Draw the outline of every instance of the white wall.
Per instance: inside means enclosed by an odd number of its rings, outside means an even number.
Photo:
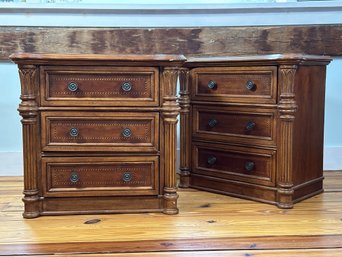
[[[94,27],[168,27],[181,26],[185,27],[204,26],[233,26],[266,25],[313,24],[342,24],[342,1],[331,1],[322,3],[275,4],[267,5],[263,4],[245,5],[205,5],[180,5],[130,5],[102,6],[98,5],[80,6],[74,5],[71,9],[63,5],[44,7],[32,4],[30,9],[24,8],[22,4],[12,5],[1,3],[0,8],[0,26],[71,26]],[[0,175],[20,175],[22,161],[21,146],[21,135],[20,118],[16,109],[19,102],[20,88],[18,75],[16,66],[9,62],[0,62],[0,115],[2,123],[0,127]],[[324,169],[342,169],[342,158],[338,158],[342,153],[342,134],[340,130],[342,126],[342,119],[340,110],[342,110],[342,95],[340,91],[340,76],[342,69],[342,58],[337,58],[328,66],[327,79],[326,102]]]
[[[64,26],[93,27],[178,27],[211,26],[245,26],[268,25],[313,24],[337,24],[342,23],[342,1],[302,2],[295,3],[223,4],[218,3],[223,1],[215,1],[209,4],[204,3],[200,4],[189,4],[184,1],[184,4],[143,4],[150,1],[141,1],[142,4],[114,4],[116,5],[72,4],[67,5],[59,4],[26,4],[0,3],[0,24],[4,26]]]

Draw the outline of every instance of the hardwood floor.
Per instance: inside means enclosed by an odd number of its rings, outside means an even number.
[[[120,257],[125,256],[132,257],[141,256],[160,257],[197,256],[201,257],[236,256],[275,256],[279,257],[290,256],[342,256],[342,171],[325,172],[325,192],[295,205],[295,209],[285,210],[279,209],[273,206],[235,198],[189,189],[179,191],[179,201],[180,215],[171,216],[160,214],[133,214],[85,215],[42,217],[30,220],[23,219],[21,215],[24,206],[21,201],[22,177],[0,177],[0,256],[49,256],[100,257]]]

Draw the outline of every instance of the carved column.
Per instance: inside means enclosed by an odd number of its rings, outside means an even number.
[[[36,66],[32,65],[19,65],[19,74],[21,82],[21,102],[18,109],[19,112],[22,117],[23,145],[24,163],[24,189],[23,193],[24,195],[23,200],[25,209],[23,215],[26,218],[34,218],[40,215],[38,188],[37,182],[38,168],[37,148],[39,148],[38,129],[38,106],[37,102],[38,86],[38,70]]]
[[[294,84],[295,74],[297,69],[297,65],[282,65],[279,69],[280,100],[279,101],[279,127],[280,139],[278,153],[278,173],[277,184],[278,192],[277,190],[278,206],[281,208],[293,208],[293,181],[292,177],[293,167],[293,129],[296,109],[298,108],[295,99]]]
[[[181,109],[180,112],[180,183],[179,187],[189,187],[189,181],[191,168],[191,141],[190,118],[190,100],[189,93],[190,95],[189,88],[189,70],[185,68],[181,68],[179,72],[180,91],[179,95],[179,104]]]
[[[164,131],[164,154],[167,158],[164,159],[165,185],[163,194],[164,200],[164,214],[178,214],[177,201],[178,196],[176,188],[176,131],[177,117],[179,113],[179,107],[177,102],[176,91],[176,87],[179,69],[176,67],[167,67],[163,69],[162,77],[163,97],[162,112]]]

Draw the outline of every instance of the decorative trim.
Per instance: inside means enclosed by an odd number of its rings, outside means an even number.
[[[182,148],[180,155],[180,166],[179,168],[180,182],[179,186],[184,188],[185,187],[189,187],[189,183],[191,168],[191,134],[190,129],[191,131],[190,124],[190,102],[189,79],[189,70],[185,68],[179,69],[179,75],[180,89],[178,102],[180,106],[180,148]]]
[[[22,101],[19,106],[18,110],[22,118],[23,141],[24,163],[24,196],[23,201],[25,205],[25,210],[23,214],[24,218],[34,218],[40,216],[39,195],[39,191],[37,182],[38,172],[38,157],[37,155],[39,147],[38,126],[38,95],[38,68],[33,65],[23,65],[19,67],[19,74],[21,82],[21,96],[20,98]]]
[[[278,207],[283,208],[293,208],[293,194],[294,194],[292,177],[293,163],[292,154],[293,156],[293,122],[295,118],[295,114],[297,107],[296,100],[295,102],[294,84],[295,74],[297,69],[297,65],[281,65],[279,69],[280,76],[279,78],[280,98],[278,107],[280,120],[279,137],[281,141],[279,145],[278,156],[278,167],[277,188],[278,186],[277,197]]]
[[[163,102],[161,110],[162,115],[164,124],[164,155],[168,157],[164,161],[165,181],[164,196],[164,214],[174,214],[178,213],[177,202],[178,196],[176,188],[176,134],[176,125],[178,120],[177,118],[180,109],[177,102],[176,91],[176,87],[179,69],[180,68],[174,67],[165,67],[162,73],[162,82],[161,86],[164,90],[162,100]]]

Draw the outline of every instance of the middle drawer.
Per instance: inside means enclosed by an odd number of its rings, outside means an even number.
[[[242,107],[206,106],[194,105],[192,109],[193,119],[193,135],[195,139],[211,140],[232,143],[260,145],[276,145],[276,110],[273,109]]]
[[[42,136],[42,151],[104,151],[127,152],[158,152],[159,148],[159,112],[138,113],[118,112],[42,112],[41,116]]]

